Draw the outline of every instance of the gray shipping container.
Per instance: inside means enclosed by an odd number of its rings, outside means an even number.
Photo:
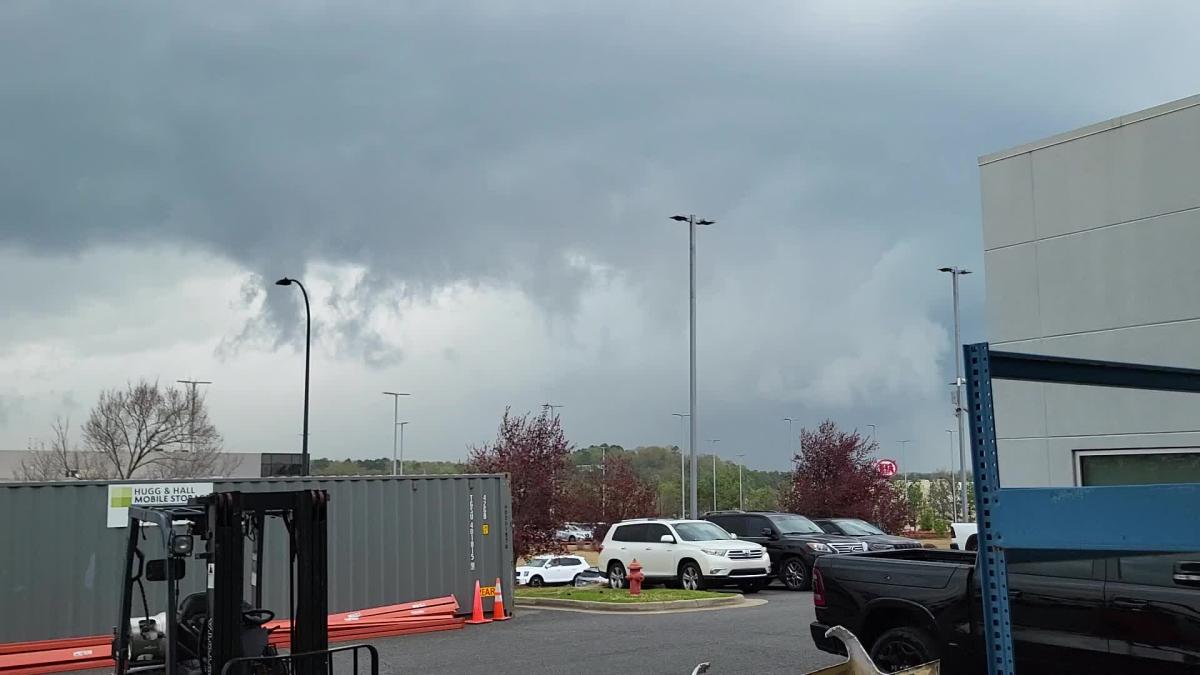
[[[456,596],[462,612],[470,612],[476,580],[489,587],[500,577],[506,607],[511,609],[513,570],[510,491],[506,475],[441,475],[437,476],[237,479],[211,481],[215,491],[281,491],[317,488],[329,491],[329,612],[337,612],[452,595]],[[173,481],[78,481],[53,483],[17,483],[0,485],[0,643],[108,634],[117,620],[126,528],[108,528],[109,485],[160,484]],[[286,532],[276,518],[266,537],[264,604],[281,618],[288,615]],[[204,581],[199,562],[192,562],[180,592],[202,591]],[[162,584],[146,582],[151,613],[161,611]],[[151,536],[141,544],[148,560],[162,555],[161,543]],[[134,613],[143,609],[135,587]],[[492,599],[484,598],[485,611],[491,612]],[[196,551],[203,551],[203,543],[197,539]]]

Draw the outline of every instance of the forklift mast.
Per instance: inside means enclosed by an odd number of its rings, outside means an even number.
[[[157,526],[168,558],[161,562],[167,588],[164,675],[177,675],[179,662],[177,613],[179,609],[178,582],[187,558],[192,555],[191,537],[174,532],[175,522],[190,521],[192,533],[199,533],[206,543],[205,552],[194,556],[206,562],[207,629],[201,646],[202,673],[219,675],[230,660],[261,655],[244,653],[242,640],[247,537],[252,541],[252,608],[262,609],[265,524],[267,517],[281,517],[288,534],[288,544],[291,650],[293,654],[322,652],[328,649],[327,606],[327,537],[328,493],[322,489],[281,492],[222,492],[191,500],[188,505],[130,506],[128,538],[122,582],[121,616],[116,627],[113,653],[117,675],[126,675],[130,668],[128,652],[135,563],[141,571],[143,558],[137,544],[144,524]],[[295,662],[296,675],[323,672],[327,664],[320,655]]]

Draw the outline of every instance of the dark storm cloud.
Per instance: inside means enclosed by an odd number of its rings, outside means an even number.
[[[686,209],[722,221],[703,236],[701,284],[754,272],[767,253],[791,244],[797,271],[835,263],[866,277],[901,243],[929,258],[913,264],[913,278],[951,262],[980,267],[977,155],[1195,92],[1189,64],[1196,56],[1187,5],[1148,12],[1140,5],[971,6],[825,3],[534,3],[504,2],[51,3],[10,1],[0,4],[0,244],[51,254],[75,254],[103,244],[169,244],[212,251],[258,274],[242,296],[265,309],[224,347],[246,340],[290,341],[301,333],[299,294],[267,289],[278,276],[302,276],[310,262],[347,263],[366,270],[356,286],[331,297],[318,330],[330,330],[373,365],[392,363],[401,356],[369,326],[369,308],[455,283],[517,285],[554,314],[571,312],[589,276],[567,253],[606,265],[639,289],[644,310],[674,333],[683,326],[686,234],[665,216]],[[785,314],[811,294],[843,293],[844,286],[797,285],[789,276],[745,289]],[[901,426],[903,402],[876,401],[880,425]],[[967,317],[979,317],[982,282],[966,289]],[[777,316],[756,329],[765,335],[781,330]],[[782,373],[801,387],[812,371]],[[890,325],[820,331],[888,331]],[[923,311],[929,296],[911,298],[913,312]],[[982,333],[978,318],[964,336]]]
[[[266,275],[297,274],[310,259],[366,264],[382,280],[402,280],[415,290],[459,279],[517,281],[551,305],[569,307],[581,279],[553,255],[573,246],[621,267],[649,269],[677,238],[663,216],[688,206],[720,217],[750,206],[760,185],[786,176],[796,184],[796,199],[751,209],[767,221],[740,225],[752,242],[783,226],[819,220],[822,226],[873,227],[883,204],[897,228],[922,209],[928,171],[896,171],[895,157],[961,132],[929,117],[943,96],[911,87],[914,74],[875,71],[870,57],[839,56],[787,42],[786,31],[771,28],[771,11],[726,17],[747,34],[720,35],[718,17],[638,10],[489,11],[486,6],[440,4],[206,7],[95,4],[6,6],[0,60],[5,71],[4,122],[13,135],[0,151],[0,198],[7,206],[0,237],[34,248],[71,252],[101,241],[176,240],[209,247]],[[973,148],[954,152],[961,170],[953,203],[971,204]],[[879,145],[886,126],[892,147]],[[786,41],[772,49],[753,42]]]

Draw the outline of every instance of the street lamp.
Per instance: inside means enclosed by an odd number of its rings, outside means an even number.
[[[787,451],[790,455],[791,451],[790,443],[793,436],[793,425],[794,419],[790,417],[781,418],[788,423],[788,444]]]
[[[740,453],[736,456],[739,458],[738,470],[739,480],[739,510],[744,510],[743,483],[743,469],[745,453]]]
[[[690,504],[693,518],[699,518],[697,494],[697,480],[698,472],[696,452],[697,418],[696,343],[696,293],[695,242],[696,226],[715,224],[714,220],[698,219],[693,215],[675,215],[670,219],[679,222],[687,222],[689,226],[689,260],[690,288],[689,292],[690,310],[689,332],[690,336],[690,434],[689,438],[690,470]]]
[[[906,445],[912,441],[909,440],[902,440],[897,442],[901,445],[901,460],[905,467],[904,478],[907,488],[908,480],[908,468],[906,459]]]
[[[954,473],[954,435],[957,431],[950,429],[946,429],[950,443],[950,455],[949,478],[954,515],[956,519],[958,515],[958,508],[956,484]]]
[[[871,435],[871,440],[872,442],[876,441],[877,424],[869,424],[865,426],[869,426],[872,430]]]
[[[177,380],[177,383],[189,385],[190,389],[190,395],[189,406],[190,410],[189,421],[189,437],[191,453],[195,454],[195,449],[194,426],[196,409],[197,393],[197,385],[208,385],[213,383],[209,381],[183,380]]]
[[[543,403],[542,408],[548,413],[548,417],[553,417],[555,414],[555,410],[565,407],[564,405],[560,405],[548,403]]]
[[[308,295],[304,286],[299,280],[284,277],[275,282],[276,285],[283,286],[297,285],[301,290],[305,304],[306,312],[306,335],[305,368],[304,403],[302,441],[302,475],[306,476],[310,475],[310,463],[308,443],[309,435],[309,393],[310,371],[311,323],[311,314]]]
[[[681,505],[680,518],[686,518],[687,513],[685,499],[686,482],[684,458],[683,448],[681,442],[680,451],[681,475]],[[682,432],[682,425],[684,418],[689,418],[691,414],[683,413],[672,413],[672,415],[680,418],[681,424],[681,434]]]
[[[961,490],[960,508],[963,514],[968,513],[966,487],[966,462],[965,437],[962,400],[962,386],[964,381],[962,374],[962,348],[960,336],[959,285],[959,277],[972,273],[970,270],[953,266],[938,268],[940,272],[949,273],[952,279],[954,324],[955,388],[955,415],[957,419],[959,456],[963,489]]]
[[[386,391],[382,393],[393,397],[394,401],[393,438],[393,460],[392,475],[403,475],[403,463],[401,458],[399,474],[397,472],[397,426],[399,425],[398,414],[398,400],[400,396],[410,396],[410,393],[403,393]],[[403,454],[399,455],[402,459]]]
[[[713,511],[717,511],[717,461],[716,444],[720,442],[720,439],[708,439],[708,441],[712,446],[712,459]]]

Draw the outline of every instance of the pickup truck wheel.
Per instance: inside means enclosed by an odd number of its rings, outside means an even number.
[[[811,585],[811,579],[807,567],[802,559],[798,558],[790,558],[785,561],[780,571],[779,576],[782,582],[789,591],[805,591],[810,589]]]
[[[918,666],[938,659],[940,651],[933,637],[922,629],[909,627],[898,627],[886,631],[875,640],[870,651],[870,655],[877,668],[886,673],[894,673]]]

